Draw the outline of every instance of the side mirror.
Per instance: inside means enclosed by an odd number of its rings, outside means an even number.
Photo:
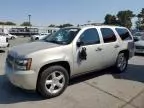
[[[84,43],[83,42],[79,40],[80,41],[77,41],[76,45],[77,43],[77,47],[79,47],[83,45]]]

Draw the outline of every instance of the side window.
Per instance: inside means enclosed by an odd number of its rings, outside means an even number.
[[[118,33],[122,40],[131,40],[132,38],[130,34],[127,29],[120,28],[116,28],[117,33]]]
[[[108,28],[101,28],[101,32],[103,37],[104,43],[115,42],[116,41],[116,37],[112,29]]]
[[[99,35],[97,30],[94,28],[90,28],[92,29],[88,29],[84,31],[80,37],[80,39],[83,43],[84,41],[84,45],[99,44],[100,42]]]

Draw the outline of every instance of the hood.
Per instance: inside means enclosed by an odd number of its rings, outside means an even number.
[[[25,56],[28,54],[41,50],[48,49],[48,48],[52,48],[60,46],[60,45],[47,42],[41,41],[36,42],[28,43],[13,47],[11,49],[9,52],[9,54],[10,54],[14,55],[11,53],[15,53],[16,55]]]
[[[144,40],[140,40],[140,41],[135,42],[135,46],[144,46]]]

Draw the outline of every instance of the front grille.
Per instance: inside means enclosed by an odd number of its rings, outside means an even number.
[[[144,46],[135,46],[136,49],[144,49]]]

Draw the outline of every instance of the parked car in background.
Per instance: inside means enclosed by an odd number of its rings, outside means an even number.
[[[31,37],[31,41],[38,40],[42,40],[43,39],[49,35],[51,34],[49,33],[41,33],[37,35],[32,35]]]
[[[134,41],[136,41],[140,40],[143,35],[144,37],[144,32],[135,32],[133,35]]]
[[[116,72],[125,72],[128,64],[129,59],[134,56],[134,45],[133,38],[130,32],[127,28],[123,27],[113,26],[87,26],[85,27],[73,27],[63,28],[56,32],[52,34],[43,40],[13,47],[8,52],[6,61],[5,70],[6,74],[11,82],[13,84],[19,87],[30,90],[36,90],[43,96],[47,98],[51,98],[59,95],[64,92],[68,85],[70,78],[86,73],[90,72],[94,72],[103,69],[113,66]]]
[[[14,35],[8,33],[6,34],[1,34],[4,36],[9,39],[16,39],[17,37],[18,36]]]
[[[5,36],[1,36],[0,34],[0,48],[10,47],[9,46],[8,40]]]
[[[144,53],[144,32],[137,32],[132,36],[134,37],[135,45],[135,53]]]

